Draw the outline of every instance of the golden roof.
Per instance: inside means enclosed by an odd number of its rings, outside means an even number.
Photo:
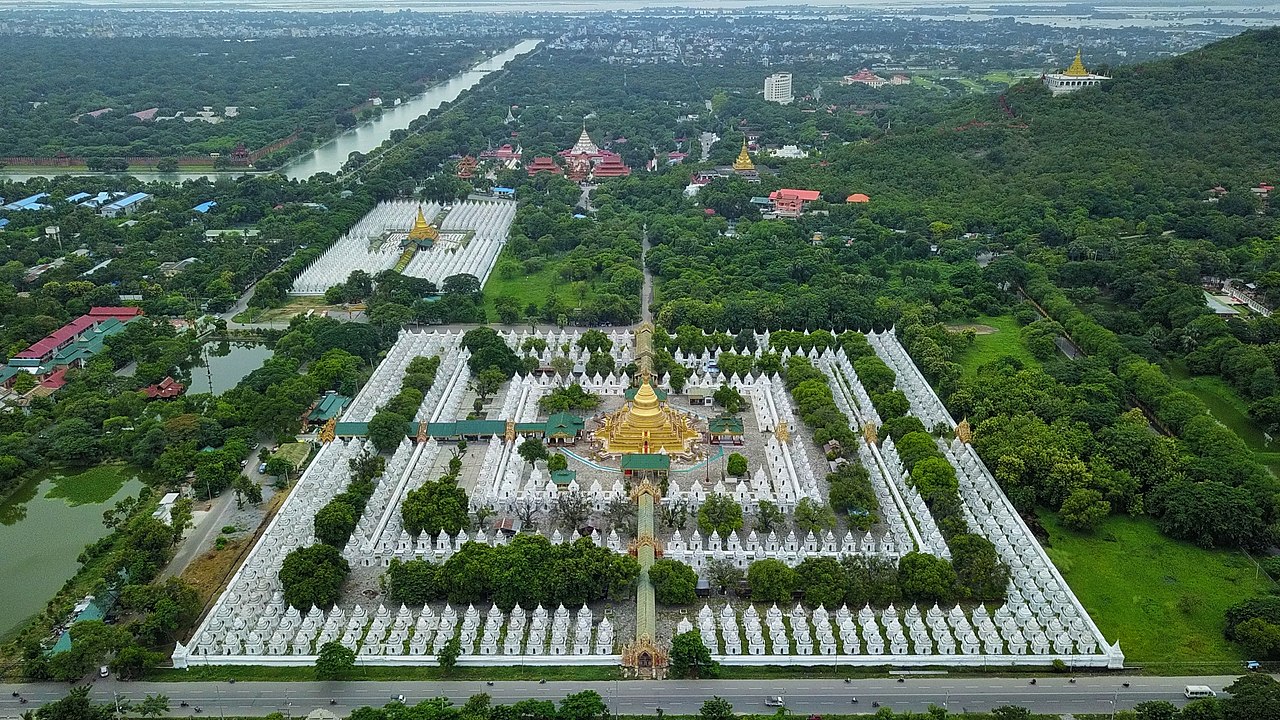
[[[1081,50],[1078,49],[1073,62],[1070,67],[1065,70],[1063,74],[1070,77],[1087,77],[1089,73],[1082,62]]]
[[[416,220],[409,234],[409,239],[413,241],[430,240],[434,241],[439,239],[439,234],[437,230],[426,221],[422,209],[419,208]]]
[[[733,169],[737,171],[747,171],[754,170],[754,165],[748,154],[746,139],[744,137],[740,153],[733,164]]]

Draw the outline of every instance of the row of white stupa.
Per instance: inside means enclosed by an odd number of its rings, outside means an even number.
[[[822,605],[809,612],[799,603],[786,615],[774,604],[762,619],[754,604],[736,608],[727,602],[718,613],[705,604],[698,614],[696,627],[704,643],[713,655],[897,655],[1026,655],[1086,655],[1098,653],[1098,643],[1085,622],[1076,616],[1064,621],[1056,617],[1038,617],[1023,603],[1007,602],[990,615],[983,604],[968,614],[958,605],[946,612],[935,605],[922,614],[915,604],[902,613],[892,605],[877,613],[867,605],[855,615],[845,605],[832,615]],[[676,633],[687,632],[695,627],[685,616],[676,627]]]
[[[388,232],[407,232],[413,225],[420,207],[428,221],[440,213],[441,207],[434,203],[421,204],[415,201],[396,200],[382,202],[374,208],[295,279],[291,293],[299,295],[318,295],[335,285],[345,282],[351,272],[358,269],[374,275],[394,267],[403,253],[398,242],[379,242]],[[464,201],[453,207],[442,222],[441,230],[474,233],[464,247],[440,243],[430,249],[416,254],[404,271],[406,275],[429,279],[439,285],[450,275],[462,273],[474,275],[483,284],[496,263],[496,259],[508,236],[517,206],[514,202],[496,200]]]
[[[358,603],[349,613],[337,605],[327,613],[314,607],[304,615],[277,596],[253,625],[232,614],[216,611],[188,646],[179,647],[190,656],[314,656],[324,644],[335,641],[363,656],[434,656],[450,639],[459,638],[462,655],[492,656],[497,655],[612,655],[616,653],[614,628],[607,616],[595,622],[593,612],[584,604],[573,618],[562,603],[552,614],[539,604],[530,614],[517,604],[508,614],[493,605],[484,617],[472,604],[461,617],[448,603],[438,611],[428,604],[415,612],[402,604],[394,614],[381,604],[370,614]]]

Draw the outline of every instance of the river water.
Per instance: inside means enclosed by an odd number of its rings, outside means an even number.
[[[323,145],[285,165],[280,171],[292,179],[305,179],[322,172],[336,174],[353,152],[367,153],[386,141],[394,130],[407,128],[411,122],[446,103],[453,101],[488,75],[504,67],[515,58],[533,51],[542,41],[538,39],[528,39],[435,86],[396,107],[385,108],[381,116],[338,135]],[[240,177],[244,172],[171,173],[129,172],[132,176],[144,181],[180,182],[191,179],[207,178],[212,179]],[[0,172],[0,176],[17,181],[68,174],[65,170],[51,169],[45,170]],[[91,176],[99,173],[73,172],[69,174]]]

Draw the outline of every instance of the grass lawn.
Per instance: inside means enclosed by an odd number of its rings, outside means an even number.
[[[974,319],[972,323],[961,324],[949,324],[950,328],[961,330],[968,326],[985,326],[996,331],[977,334],[971,347],[959,355],[956,359],[961,366],[965,378],[972,378],[980,366],[998,359],[1003,356],[1010,355],[1029,365],[1036,366],[1038,362],[1020,341],[1019,325],[1011,315],[1002,316],[981,316]]]
[[[296,296],[290,298],[285,305],[275,308],[249,308],[235,315],[231,320],[241,323],[283,321],[287,321],[297,315],[305,313],[309,310],[314,310],[316,314],[324,312],[331,312],[337,315],[348,311],[348,306],[327,304],[322,296]],[[351,310],[364,310],[364,305],[350,305]]]
[[[1119,639],[1128,664],[1145,665],[1241,661],[1244,652],[1223,638],[1224,610],[1238,601],[1269,592],[1271,584],[1265,575],[1258,574],[1254,562],[1241,552],[1213,551],[1164,537],[1149,518],[1109,517],[1091,536],[1063,529],[1054,513],[1040,513],[1040,519],[1050,538],[1044,547],[1109,642]],[[1178,673],[1178,667],[1165,667],[1164,672]]]
[[[565,308],[575,308],[590,300],[591,294],[587,283],[569,283],[560,279],[557,264],[552,260],[536,273],[505,279],[497,272],[491,273],[483,289],[485,298],[486,314],[490,321],[497,322],[498,318],[494,302],[497,297],[512,296],[518,300],[522,312],[531,302],[542,308],[552,293],[556,294]],[[580,297],[578,291],[579,286],[588,288],[586,295]],[[511,257],[504,254],[499,261],[499,266],[502,260]]]
[[[1213,417],[1237,435],[1254,453],[1256,460],[1271,469],[1273,473],[1280,475],[1280,446],[1268,441],[1263,432],[1247,415],[1248,404],[1233,388],[1217,376],[1191,376],[1181,363],[1169,363],[1165,369],[1178,386],[1199,398],[1208,408]]]
[[[120,464],[108,464],[90,468],[80,472],[57,470],[48,472],[54,486],[45,495],[49,498],[64,498],[70,505],[97,504],[104,503],[115,495],[127,480],[137,477],[136,470],[128,465]]]
[[[294,468],[301,468],[309,456],[312,449],[310,443],[300,442],[302,443],[286,443],[280,446],[279,450],[272,456],[284,459],[292,464]]]

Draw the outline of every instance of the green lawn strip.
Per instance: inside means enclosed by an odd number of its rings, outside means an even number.
[[[1063,529],[1054,513],[1042,512],[1039,517],[1049,536],[1045,549],[1109,642],[1119,640],[1128,665],[1144,665],[1162,674],[1183,674],[1181,664],[1237,663],[1244,658],[1242,651],[1223,638],[1224,610],[1238,601],[1269,592],[1272,583],[1258,571],[1253,561],[1241,552],[1207,550],[1162,536],[1151,519],[1110,516],[1093,534],[1086,535]]]
[[[78,472],[71,470],[49,470],[42,474],[52,480],[53,487],[46,493],[46,498],[64,498],[70,505],[101,504],[109,500],[117,493],[127,480],[136,476],[134,469],[124,464],[107,464],[94,467]]]
[[[1007,355],[1012,356],[1030,366],[1037,366],[1039,363],[1020,340],[1020,326],[1012,316],[1003,316],[981,316],[963,324],[951,324],[951,327],[962,327],[966,325],[984,325],[995,328],[996,332],[988,334],[977,334],[971,347],[959,354],[955,360],[961,365],[964,378],[972,378],[981,365],[989,363]]]

